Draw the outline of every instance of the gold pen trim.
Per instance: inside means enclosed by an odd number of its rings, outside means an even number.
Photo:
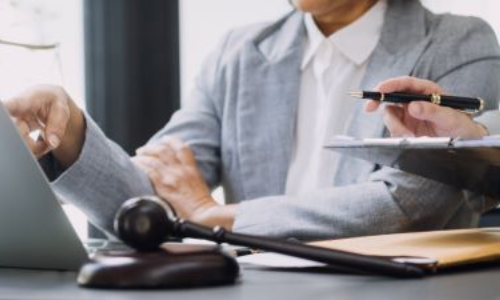
[[[441,95],[437,94],[432,94],[430,95],[431,101],[431,103],[438,105],[441,105]]]

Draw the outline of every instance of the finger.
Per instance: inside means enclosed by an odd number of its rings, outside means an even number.
[[[183,166],[179,164],[180,165],[167,165],[160,161],[156,158],[152,158],[157,160],[155,167],[155,171],[158,176],[156,179],[156,184],[165,186],[171,189],[177,188],[183,178],[187,174]]]
[[[70,113],[69,108],[66,103],[58,102],[54,102],[49,109],[49,113],[47,119],[45,123],[46,126],[44,130],[45,137],[47,142],[50,146],[53,149],[57,148],[60,144],[66,132],[67,127],[70,117]]]
[[[134,162],[138,168],[142,170],[148,177],[149,178],[151,179],[151,174],[156,171],[154,170],[156,169],[151,168],[147,165],[140,162]]]
[[[141,147],[140,147],[136,149],[136,153],[138,153],[143,151],[148,148],[149,148],[153,145],[159,146],[164,145],[169,143],[170,139],[172,139],[172,136],[170,135],[167,135],[163,136],[159,137],[161,138],[156,138],[150,142],[149,142]]]
[[[158,158],[149,156],[141,155],[140,156],[136,156],[131,158],[132,161],[137,165],[143,169],[152,170],[160,169],[162,167],[162,163],[160,162]]]
[[[438,130],[445,131],[452,131],[467,124],[471,123],[471,117],[458,111],[451,108],[446,107],[442,107],[431,103],[425,102],[414,102],[409,105],[408,110],[411,116],[418,120],[427,121],[434,125]]]
[[[162,193],[168,189],[162,183],[161,167],[161,163],[158,159],[154,157],[140,156],[135,156],[130,159],[142,170],[146,173],[153,186],[153,187],[157,194]]]
[[[375,89],[379,91],[384,93],[399,92],[407,92],[424,94],[428,94],[437,93],[442,94],[443,92],[440,86],[433,82],[428,80],[407,76],[406,76],[389,79],[378,84]]]
[[[180,178],[178,175],[170,173],[171,172],[166,172],[166,170],[161,170],[159,173],[158,171],[159,177],[155,179],[158,185],[162,185],[165,190],[168,191],[172,191],[176,189],[176,188],[180,186]]]
[[[377,101],[370,100],[365,103],[364,108],[366,112],[374,112],[380,107],[380,103],[381,102]]]
[[[181,162],[188,165],[196,166],[196,160],[194,155],[192,151],[181,139],[176,137],[172,137],[169,142],[169,143],[176,153],[176,155],[180,162]]]
[[[35,141],[31,136],[31,131],[28,124],[16,118],[13,118],[13,120],[16,125],[21,136],[33,154],[38,158],[44,155],[50,150],[48,146],[44,141],[40,139]]]
[[[151,173],[150,178],[153,183],[155,190],[165,199],[169,199],[168,194],[170,194],[174,192],[178,182],[173,175],[170,174],[162,171],[163,170],[155,170],[155,171]]]
[[[11,119],[18,129],[18,130],[20,134],[23,138],[30,135],[30,128],[28,124],[20,119],[13,117],[11,117]]]
[[[7,100],[3,102],[4,106],[9,114],[14,117],[18,117],[19,116],[21,111],[23,111],[21,107],[22,99],[21,99],[17,97],[16,98],[12,98]]]
[[[152,170],[148,175],[153,185],[153,187],[156,193],[164,199],[169,199],[168,194],[172,192],[171,188],[162,183],[162,179],[163,177],[159,171],[157,170]]]
[[[4,103],[5,106],[10,115],[16,117],[21,117],[27,115],[33,115],[38,109],[46,104],[48,99],[47,95],[48,95],[46,86],[41,85],[39,86],[35,86],[28,89],[17,95],[6,100]]]
[[[40,119],[33,115],[29,116],[31,117],[25,117],[24,116],[23,121],[27,123],[31,131],[41,130],[40,131],[40,133],[42,136],[46,134],[45,133],[44,131],[46,127],[46,125],[42,123]]]
[[[36,140],[31,139],[31,142],[28,143],[30,144],[29,146],[35,156],[35,157],[39,158],[45,155],[50,152],[51,149],[42,139]]]
[[[169,174],[177,176],[181,176],[183,172],[182,165],[168,165],[162,162],[158,157],[154,156],[142,155],[142,154],[131,158],[131,160],[141,168],[148,171],[153,170],[159,173],[164,175]]]
[[[415,137],[414,133],[408,128],[404,124],[402,120],[404,112],[404,108],[393,106],[385,106],[384,122],[386,126],[390,132],[392,137]]]
[[[162,144],[159,143],[155,144],[149,144],[136,150],[138,151],[135,152],[139,155],[151,156],[159,158],[161,162],[162,162],[168,165],[176,165],[180,163],[176,156],[175,152],[169,144]]]
[[[161,150],[159,154],[159,158],[162,162],[168,166],[173,166],[181,164],[177,157],[176,154],[175,150],[168,144],[163,144],[165,145],[161,146]]]

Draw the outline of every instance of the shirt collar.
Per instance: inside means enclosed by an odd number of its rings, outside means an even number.
[[[345,27],[326,38],[317,26],[311,14],[306,14],[304,19],[308,41],[302,63],[302,70],[306,67],[315,55],[322,43],[327,40],[344,55],[356,64],[360,65],[364,63],[375,49],[379,40],[381,33],[387,8],[387,0],[379,0],[371,9],[353,23]]]

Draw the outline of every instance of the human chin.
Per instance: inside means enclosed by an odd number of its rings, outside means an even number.
[[[331,10],[334,7],[346,1],[347,0],[290,0],[291,4],[296,8],[301,11],[311,13],[319,13]]]

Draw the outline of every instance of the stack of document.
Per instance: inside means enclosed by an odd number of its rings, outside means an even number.
[[[481,228],[477,229],[468,229],[422,232],[393,234],[330,240],[312,243],[315,246],[338,250],[369,256],[379,256],[394,260],[403,260],[424,263],[428,261],[436,262],[431,267],[439,270],[469,265],[491,263],[497,264],[500,260],[500,228]],[[301,268],[324,267],[324,264],[274,253],[267,252],[237,258],[240,263],[275,268]]]

